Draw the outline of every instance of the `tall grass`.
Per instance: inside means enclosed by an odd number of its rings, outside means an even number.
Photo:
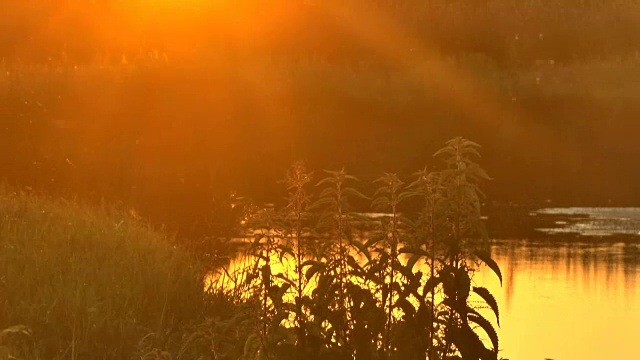
[[[125,359],[137,354],[141,356],[153,350],[174,350],[180,346],[182,331],[200,319],[204,309],[203,286],[203,273],[191,256],[172,245],[166,236],[125,214],[105,209],[90,209],[76,203],[36,196],[2,187],[0,195],[0,329],[21,325],[29,329],[30,341],[4,344],[10,346],[15,354],[31,359]]]

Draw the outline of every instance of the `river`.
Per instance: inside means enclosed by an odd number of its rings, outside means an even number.
[[[540,210],[529,215],[553,214],[565,219],[556,221],[556,227],[538,229],[543,236],[537,239],[495,240],[492,247],[493,256],[502,269],[504,280],[503,287],[490,271],[481,271],[476,277],[476,281],[489,287],[501,306],[500,355],[506,359],[519,360],[556,359],[560,360],[631,359],[639,358],[637,329],[640,323],[640,299],[637,280],[640,275],[640,237],[630,236],[640,231],[640,208],[566,208]]]

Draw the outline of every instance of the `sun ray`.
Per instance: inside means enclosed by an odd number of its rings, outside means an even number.
[[[532,139],[531,133],[524,137],[525,128],[524,121],[515,121],[514,112],[516,108],[511,102],[499,97],[495,90],[483,85],[475,79],[473,74],[464,70],[454,59],[441,55],[437,48],[428,37],[422,36],[418,39],[405,28],[380,9],[361,0],[351,0],[347,8],[337,2],[329,1],[315,3],[325,12],[334,18],[342,28],[379,55],[385,61],[412,74],[434,89],[428,94],[433,94],[456,108],[470,118],[481,121],[488,126],[500,126],[505,133],[521,137],[523,141]],[[534,131],[541,137],[547,134],[547,130],[536,126]],[[532,128],[527,127],[526,131],[531,132]]]

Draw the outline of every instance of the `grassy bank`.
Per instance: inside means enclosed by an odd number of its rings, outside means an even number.
[[[166,236],[123,214],[103,209],[88,209],[74,203],[31,195],[2,188],[0,192],[0,330],[9,328],[0,339],[0,346],[6,346],[14,357],[30,359],[114,359],[142,358],[147,354],[164,351],[176,354],[185,346],[185,334],[190,326],[202,319],[204,308],[201,271],[187,254],[171,245]]]

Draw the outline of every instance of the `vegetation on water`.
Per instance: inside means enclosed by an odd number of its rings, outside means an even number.
[[[295,163],[283,182],[290,192],[284,208],[258,207],[245,201],[243,225],[255,233],[246,250],[246,257],[207,275],[205,263],[131,215],[108,209],[89,209],[76,203],[46,198],[4,188],[0,193],[0,274],[0,329],[0,359],[302,359],[384,359],[498,358],[499,343],[495,327],[499,315],[496,301],[485,288],[472,286],[472,273],[483,262],[501,276],[499,269],[488,255],[488,246],[480,217],[480,183],[489,177],[476,163],[478,144],[456,137],[435,155],[446,163],[444,170],[417,173],[417,181],[407,185],[394,174],[386,174],[376,181],[379,187],[371,200],[355,188],[357,179],[343,170],[326,172],[326,177],[318,181],[319,195],[312,196],[313,174],[307,171],[303,163]],[[386,214],[374,222],[353,212],[352,202],[371,201],[374,208]],[[418,199],[424,209],[417,217],[409,217],[402,211],[405,203]],[[495,313],[496,321],[486,318],[485,308]]]
[[[502,280],[501,271],[489,255],[487,239],[480,216],[481,196],[478,186],[489,177],[476,162],[479,145],[462,138],[454,138],[435,155],[447,164],[443,170],[417,173],[418,179],[407,186],[394,174],[387,174],[375,181],[379,186],[372,200],[373,207],[383,212],[378,226],[371,228],[371,220],[353,212],[350,202],[367,198],[353,186],[358,180],[344,170],[330,171],[317,183],[321,190],[315,199],[311,199],[309,186],[312,176],[300,162],[293,166],[286,180],[290,193],[288,205],[281,209],[252,207],[245,224],[256,235],[250,239],[246,259],[221,270],[209,290],[238,294],[237,302],[254,305],[255,326],[246,336],[243,359],[452,359],[497,359],[499,348],[498,335],[492,321],[478,310],[490,309],[499,325],[499,314],[497,302],[486,288],[472,285],[472,275],[480,264],[487,264]],[[411,218],[401,211],[402,204],[416,198],[424,202],[421,214]]]

